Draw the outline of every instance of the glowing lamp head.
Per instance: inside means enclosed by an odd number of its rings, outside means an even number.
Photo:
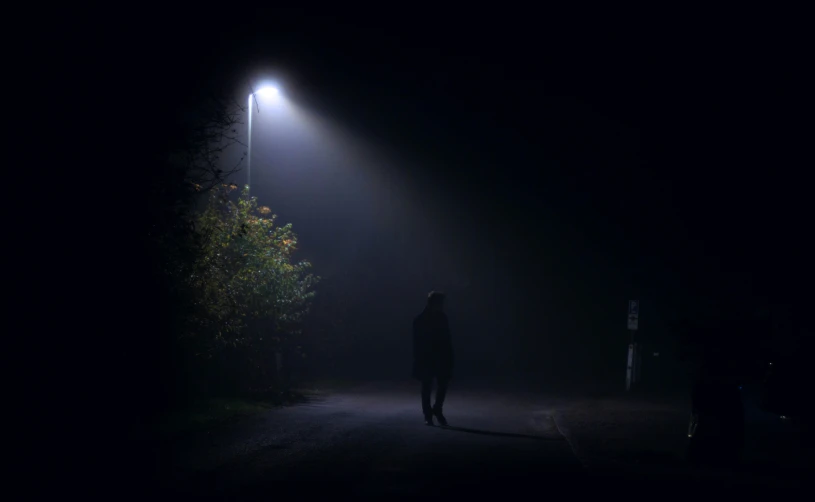
[[[264,86],[256,91],[256,94],[265,98],[276,98],[279,94],[279,88],[272,86]]]

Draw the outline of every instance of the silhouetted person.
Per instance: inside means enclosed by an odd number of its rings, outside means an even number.
[[[428,301],[424,311],[413,320],[413,376],[422,382],[422,407],[426,425],[433,425],[433,415],[437,418],[441,425],[448,425],[443,413],[443,405],[449,381],[451,379],[454,362],[450,331],[447,317],[443,310],[445,297],[443,293],[433,291],[428,294]],[[437,383],[435,402],[431,408],[431,395],[434,378]]]

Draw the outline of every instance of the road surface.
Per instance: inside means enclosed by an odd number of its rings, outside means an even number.
[[[376,496],[459,495],[465,492],[504,494],[507,489],[554,480],[560,483],[584,476],[583,469],[550,414],[540,410],[531,396],[451,387],[445,409],[451,428],[429,427],[423,423],[417,386],[409,382],[404,384],[368,384],[301,405],[271,411],[243,422],[237,426],[202,437],[197,437],[158,452],[157,465],[160,470],[163,490],[180,494],[255,498],[273,492],[342,494],[342,496]]]
[[[576,400],[523,392],[506,388],[489,390],[452,385],[444,411],[451,425],[447,428],[425,426],[420,407],[417,383],[416,382],[367,384],[291,407],[272,410],[226,428],[176,442],[155,451],[161,493],[196,498],[266,499],[282,494],[330,496],[344,499],[373,497],[446,499],[474,495],[481,497],[533,494],[606,495],[630,493],[635,499],[664,492],[698,494],[701,487],[679,468],[649,469],[647,464],[630,469],[593,468],[598,454],[623,436],[624,420],[597,440],[590,437],[599,423],[580,417],[613,416],[612,402],[595,401],[590,408]],[[628,434],[639,435],[639,443],[653,455],[660,435],[683,436],[685,410],[672,421],[656,407],[658,429],[649,430],[648,410],[636,411],[642,419]],[[704,485],[732,494],[732,479]],[[654,464],[646,455],[635,462]],[[626,438],[617,451],[634,443]],[[584,435],[579,442],[572,431]],[[749,487],[749,493],[756,495],[756,487]],[[586,447],[579,452],[578,442]]]

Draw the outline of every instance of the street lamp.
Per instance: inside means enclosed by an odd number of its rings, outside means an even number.
[[[252,112],[253,98],[257,101],[257,95],[267,98],[278,99],[280,92],[278,88],[273,86],[264,86],[248,96],[248,106],[249,110],[248,115],[248,141],[247,164],[247,187],[250,187],[251,177],[251,155],[252,133]]]

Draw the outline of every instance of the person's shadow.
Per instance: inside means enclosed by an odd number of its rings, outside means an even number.
[[[542,441],[556,441],[560,439],[517,433],[509,433],[490,431],[452,426],[439,426],[439,428],[447,430],[490,436],[499,437],[506,437],[530,439]]]

